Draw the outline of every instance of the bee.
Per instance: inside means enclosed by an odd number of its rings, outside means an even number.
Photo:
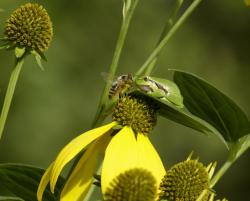
[[[118,76],[112,83],[111,87],[109,91],[109,99],[116,98],[118,97],[125,92],[130,88],[132,87],[133,83],[134,83],[132,74],[125,74]]]

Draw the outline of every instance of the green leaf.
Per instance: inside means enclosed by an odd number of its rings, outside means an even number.
[[[7,37],[1,37],[0,40],[1,41],[5,42],[9,40],[8,39]],[[1,10],[1,9],[0,8],[0,10]]]
[[[15,49],[16,47],[16,45],[8,41],[6,41],[5,44],[4,44],[0,46],[0,51],[2,49],[10,51],[11,50]]]
[[[39,51],[36,52],[40,55],[40,56],[43,61],[47,62],[48,61],[46,57],[43,52]]]
[[[233,153],[231,155],[235,161],[237,159],[250,147],[250,134],[249,134],[247,135],[246,135],[240,138],[236,143],[232,144],[233,145],[229,148],[231,149]]]
[[[0,46],[0,50],[8,49],[9,45],[10,44],[5,44]]]
[[[25,201],[23,199],[16,197],[10,197],[4,196],[0,196],[0,201]]]
[[[31,53],[32,54],[34,55],[37,63],[41,70],[44,71],[44,66],[43,68],[42,61],[40,60],[44,59],[42,60],[46,60],[46,57],[42,54],[41,54],[38,52],[34,50],[32,50]]]
[[[161,101],[160,99],[154,97],[147,93],[144,93],[140,91],[136,91],[135,94],[137,94],[146,96],[154,101],[157,105],[159,109],[159,115],[160,115],[166,118],[175,122],[191,128],[203,133],[207,135],[213,133],[217,135],[224,143],[227,147],[226,143],[219,133],[215,128],[205,121],[193,115],[188,111],[184,109],[179,108],[172,104],[165,101]]]
[[[23,47],[24,48],[16,47],[15,50],[15,54],[16,58],[20,58],[24,56],[23,55],[25,54],[26,49]]]
[[[241,110],[239,106],[235,103],[228,97],[221,92],[210,84],[198,77],[192,74],[184,72],[179,71],[175,71],[174,76],[174,80],[179,87],[182,95],[184,99],[184,104],[189,111],[193,114],[206,121],[216,128],[227,142],[235,142],[242,137],[250,133],[250,123],[245,113]]]
[[[41,178],[45,171],[45,170],[38,168],[35,167],[18,164],[0,164],[0,183],[4,186],[10,191],[14,194],[23,199],[26,201],[33,201],[37,200],[36,197],[36,192]],[[64,179],[60,176],[57,186],[55,190],[55,194],[53,195],[48,188],[44,191],[43,201],[56,201],[56,196],[58,196],[64,182]]]

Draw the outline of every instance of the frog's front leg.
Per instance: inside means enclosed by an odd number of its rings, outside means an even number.
[[[150,94],[150,95],[159,99],[164,99],[165,98],[165,94],[164,91],[160,90],[153,90]]]

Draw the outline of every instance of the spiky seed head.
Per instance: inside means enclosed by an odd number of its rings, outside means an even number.
[[[48,14],[46,10],[42,6],[37,4],[27,3],[17,9],[13,12],[8,20],[7,20],[4,33],[5,33],[7,39],[13,46],[29,48],[32,50],[43,52],[48,49],[50,43],[52,39],[53,33],[52,23]]]
[[[167,173],[163,179],[160,186],[161,192],[161,197],[169,200],[170,201],[194,201],[198,198],[202,191],[209,188],[209,174],[206,167],[201,163],[196,160],[187,160],[177,164],[172,167]],[[209,194],[203,197],[203,201],[207,201]]]
[[[156,108],[153,103],[149,100],[143,97],[139,96],[127,96],[125,95],[119,99],[117,104],[115,108],[114,109],[112,117],[114,121],[117,121],[120,125],[125,126],[129,126],[137,133],[147,134],[151,132],[156,124],[157,118],[156,112]]]
[[[106,192],[104,195],[104,200],[107,201],[153,201],[155,200],[157,196],[157,192],[156,181],[152,174],[147,170],[139,168],[135,168],[135,169],[128,170],[125,172],[117,176],[111,183],[109,188],[107,188]]]

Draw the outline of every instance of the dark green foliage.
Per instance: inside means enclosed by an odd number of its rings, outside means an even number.
[[[37,200],[36,195],[37,189],[41,178],[44,173],[44,170],[39,168],[24,165],[16,164],[1,164],[0,167],[0,183],[13,193],[26,201],[33,201]],[[55,194],[54,195],[47,189],[45,190],[43,198],[44,201],[51,201],[56,200],[56,197],[59,193],[62,186],[64,180],[63,178],[59,178],[57,186],[55,190]]]
[[[176,71],[174,75],[174,80],[179,87],[184,98],[184,104],[191,113],[208,122],[216,128],[227,142],[236,142],[240,138],[250,133],[250,124],[248,119],[245,113],[241,110],[239,106],[235,103],[228,97],[221,92],[210,84],[198,77],[189,73],[182,72]]]

